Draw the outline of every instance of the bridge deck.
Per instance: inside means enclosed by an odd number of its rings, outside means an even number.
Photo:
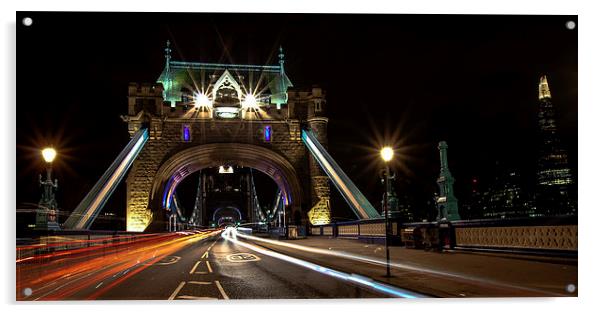
[[[404,288],[431,295],[445,297],[558,296],[577,296],[577,290],[571,293],[566,290],[570,284],[577,286],[577,260],[569,258],[524,256],[501,254],[462,252],[432,252],[395,246],[390,248],[391,262],[400,265],[391,269],[393,278],[384,278],[385,270],[383,266],[346,258],[303,251],[266,242],[256,242],[262,246],[333,268],[366,276]],[[303,240],[288,240],[287,243],[331,251],[347,253],[384,260],[385,251],[383,245],[363,243],[355,240],[345,239],[331,239],[327,237],[311,237]]]

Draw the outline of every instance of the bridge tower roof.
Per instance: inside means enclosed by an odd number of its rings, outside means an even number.
[[[288,99],[287,89],[293,85],[284,70],[284,55],[280,47],[279,61],[279,65],[261,65],[195,62],[174,60],[171,56],[170,44],[168,40],[165,51],[166,63],[164,69],[156,81],[163,84],[165,101],[180,101],[182,94],[182,89],[189,89],[196,92],[211,93],[211,90],[217,78],[222,76],[224,72],[229,71],[236,80],[239,85],[247,87],[250,92],[260,92],[269,94],[271,103],[281,105],[286,103]]]

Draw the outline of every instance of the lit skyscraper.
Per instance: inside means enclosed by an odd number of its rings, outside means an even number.
[[[539,111],[538,113],[540,142],[538,163],[537,170],[537,188],[536,199],[538,215],[557,215],[576,214],[576,206],[571,196],[571,188],[573,184],[573,179],[568,165],[567,156],[567,152],[561,148],[557,133],[557,128],[555,116],[555,111],[551,99],[551,92],[545,75],[540,78],[539,87]]]

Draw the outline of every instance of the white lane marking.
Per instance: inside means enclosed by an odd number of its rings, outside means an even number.
[[[174,291],[172,294],[168,299],[169,300],[173,300],[179,292],[182,289],[186,282],[182,281],[179,285]]]
[[[186,283],[201,285],[210,285],[211,283],[212,282],[196,281],[189,281]]]
[[[218,298],[210,297],[200,297],[194,296],[182,295],[177,297],[178,299],[195,300],[218,300]]]
[[[226,259],[230,262],[236,263],[247,262],[252,262],[259,261],[262,259],[261,258],[253,254],[249,253],[234,253],[236,254],[231,254],[226,257]]]
[[[215,283],[220,292],[225,300],[228,300],[229,298],[225,292],[222,286],[219,281],[216,280]]]
[[[98,289],[103,283],[104,282],[100,282],[95,288],[96,289]]]
[[[189,274],[193,274],[200,263],[200,261],[197,261],[193,267],[190,271]]]
[[[206,263],[209,273],[213,273],[213,271],[210,265],[209,261],[206,261]]]

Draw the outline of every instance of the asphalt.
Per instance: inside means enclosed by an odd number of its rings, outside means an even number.
[[[64,297],[60,297],[62,290],[68,289],[71,282],[76,279],[83,281],[95,276],[82,275],[69,281],[60,281],[43,293],[44,297],[39,299],[82,300],[90,299],[107,300],[210,300],[233,299],[346,298],[382,298],[386,295],[279,259],[259,253],[224,239],[219,236],[213,236],[190,244],[159,259],[150,258],[113,275],[94,281],[86,282],[86,286]],[[34,300],[33,296],[24,300]],[[33,295],[39,298],[40,292]]]
[[[385,277],[386,269],[383,265],[320,253],[304,251],[294,247],[278,245],[277,243],[287,243],[329,252],[348,254],[384,261],[385,250],[383,245],[365,243],[352,239],[341,239],[322,236],[296,240],[285,240],[268,242],[257,240],[251,242],[271,250],[346,272],[350,271],[398,287],[436,297],[539,297],[578,296],[577,260],[552,257],[535,257],[507,255],[503,254],[459,252],[450,251],[442,252],[425,251],[395,246],[390,247],[391,262],[400,266],[391,268],[392,277]]]
[[[280,299],[303,298],[311,299],[387,297],[391,295],[389,287],[396,286],[398,290],[411,291],[427,296],[444,297],[496,297],[577,296],[577,263],[570,260],[517,257],[490,254],[445,252],[440,253],[391,247],[391,260],[400,266],[391,267],[392,277],[385,277],[384,265],[363,260],[302,250],[299,246],[355,255],[370,259],[383,259],[384,251],[382,245],[362,243],[356,240],[315,237],[299,240],[265,242],[260,238],[243,239],[240,234],[237,242],[225,239],[220,236],[184,235],[129,247],[120,254],[109,253],[60,258],[41,265],[17,264],[17,300],[165,300]],[[356,283],[360,274],[370,282],[383,283],[388,293],[381,293],[382,289]],[[311,270],[299,262],[312,262]],[[283,243],[300,245],[295,247],[280,245]],[[566,290],[571,284],[574,288],[572,292]],[[354,275],[341,278],[341,273]],[[28,288],[31,295],[24,295]]]

